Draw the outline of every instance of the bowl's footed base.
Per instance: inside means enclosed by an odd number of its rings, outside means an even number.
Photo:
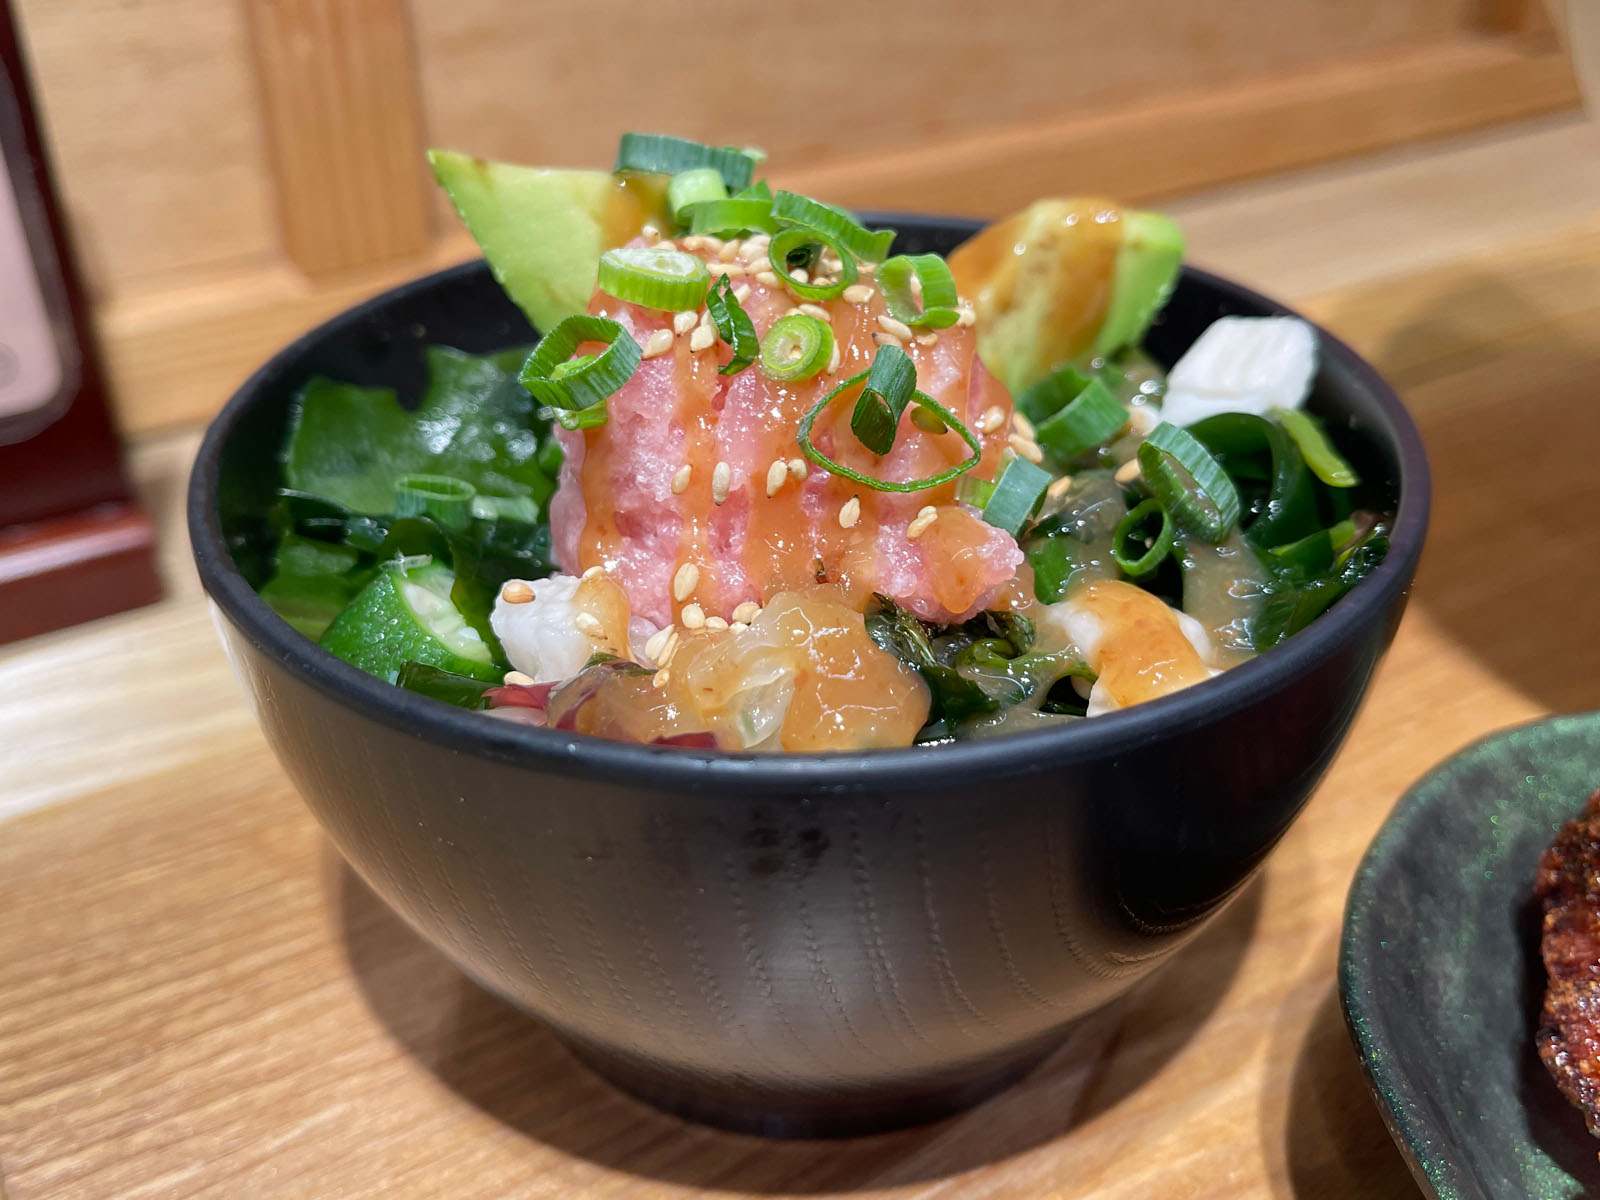
[[[1020,1080],[1062,1044],[1070,1029],[1059,1029],[1018,1049],[971,1064],[937,1078],[885,1084],[868,1091],[781,1091],[739,1081],[722,1081],[661,1069],[630,1056],[570,1039],[564,1039],[576,1056],[610,1083],[642,1101],[681,1118],[732,1131],[776,1138],[839,1138],[879,1133],[937,1120],[973,1106]]]

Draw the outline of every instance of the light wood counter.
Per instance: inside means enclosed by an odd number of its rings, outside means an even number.
[[[1368,354],[1401,388],[1425,435],[1435,468],[1435,522],[1410,611],[1346,747],[1306,812],[1238,903],[1167,968],[1087,1023],[1062,1052],[1010,1092],[963,1116],[920,1130],[840,1144],[768,1143],[683,1125],[617,1095],[578,1066],[546,1032],[471,986],[376,902],[339,863],[264,747],[220,653],[187,562],[177,511],[195,434],[168,435],[135,448],[135,474],[166,526],[171,597],[159,606],[0,651],[0,817],[0,892],[0,1171],[9,1200],[109,1196],[664,1197],[859,1193],[887,1197],[1404,1197],[1416,1192],[1367,1094],[1338,1012],[1333,971],[1343,897],[1358,857],[1400,792],[1438,759],[1487,731],[1548,712],[1600,706],[1600,470],[1600,138],[1563,121],[1238,189],[1173,206],[1191,231],[1195,258],[1295,301]]]

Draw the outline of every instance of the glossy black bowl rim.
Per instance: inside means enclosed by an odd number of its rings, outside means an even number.
[[[1373,395],[1395,433],[1400,497],[1388,552],[1380,566],[1306,628],[1267,653],[1184,691],[1128,709],[1060,726],[1001,737],[933,746],[849,752],[762,754],[645,746],[500,721],[473,711],[456,709],[374,678],[318,647],[277,616],[237,569],[225,544],[217,502],[223,448],[246,411],[312,344],[377,318],[388,304],[485,269],[480,259],[439,271],[381,293],[310,330],[273,356],[237,390],[208,428],[197,455],[188,491],[188,523],[194,557],[203,586],[222,613],[257,649],[307,683],[375,721],[455,753],[467,753],[514,765],[662,789],[746,792],[753,788],[814,792],[930,788],[972,780],[1035,774],[1072,762],[1116,757],[1211,722],[1317,667],[1368,624],[1383,623],[1411,581],[1425,537],[1430,501],[1429,469],[1420,435],[1401,401],[1381,375],[1344,342],[1317,326],[1322,361],[1336,361]],[[1237,305],[1276,315],[1300,315],[1283,305],[1215,274],[1186,265],[1183,276],[1220,293]],[[916,214],[868,214],[869,221],[903,229],[977,231],[981,222]]]

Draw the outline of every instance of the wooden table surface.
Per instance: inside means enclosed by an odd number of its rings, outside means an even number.
[[[177,511],[193,433],[136,446],[134,469],[166,528],[171,596],[163,605],[0,651],[0,844],[0,1187],[11,1200],[69,1197],[677,1197],[700,1194],[1015,1197],[1407,1197],[1417,1193],[1368,1096],[1339,1015],[1333,971],[1343,897],[1359,856],[1401,791],[1434,762],[1482,733],[1548,712],[1600,707],[1600,468],[1600,136],[1569,120],[1250,186],[1173,207],[1190,230],[1194,258],[1290,298],[1368,353],[1402,390],[1425,434],[1435,470],[1435,520],[1412,605],[1345,748],[1307,810],[1239,901],[1169,966],[1081,1026],[1063,1050],[1014,1089],[967,1114],[927,1128],[841,1143],[770,1143],[685,1125],[618,1095],[579,1067],[548,1033],[467,982],[385,910],[339,862],[265,748],[222,658],[187,562]]]

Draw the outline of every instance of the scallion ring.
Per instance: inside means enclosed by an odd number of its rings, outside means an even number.
[[[1158,500],[1151,498],[1143,501],[1132,509],[1120,520],[1113,533],[1111,556],[1124,573],[1132,577],[1139,577],[1153,572],[1170,553],[1174,537],[1174,527],[1170,516]],[[1150,519],[1157,512],[1160,516],[1159,529],[1153,534],[1146,532]]]
[[[1308,467],[1319,480],[1331,487],[1344,488],[1356,486],[1360,481],[1356,472],[1333,446],[1320,426],[1311,416],[1299,410],[1275,408],[1270,413],[1294,441]]]
[[[719,336],[732,350],[732,358],[719,368],[719,374],[732,375],[742,371],[754,361],[762,348],[751,321],[733,291],[729,277],[723,275],[706,295],[706,305]]]
[[[698,167],[673,175],[669,182],[667,192],[667,205],[680,226],[688,225],[689,210],[703,202],[716,202],[727,198],[727,188],[720,171],[713,167]]]
[[[858,275],[854,258],[829,236],[815,229],[804,226],[793,226],[773,235],[768,247],[768,258],[773,270],[791,292],[806,300],[826,300],[838,296],[857,279]],[[839,261],[838,275],[829,283],[820,285],[812,281],[822,270],[823,259],[830,253]],[[802,270],[807,276],[805,283],[795,279],[792,272]]]
[[[939,486],[968,472],[981,460],[982,446],[974,434],[951,412],[932,398],[921,392],[914,393],[913,402],[932,411],[949,427],[956,430],[971,450],[970,457],[940,473],[920,479],[904,482],[878,479],[864,475],[834,460],[817,448],[811,438],[811,432],[817,418],[827,407],[853,387],[866,381],[871,371],[863,371],[845,381],[824,396],[807,413],[800,423],[797,435],[802,452],[808,460],[830,472],[874,490],[896,493],[911,493]]]
[[[606,251],[599,260],[598,283],[599,289],[621,300],[658,310],[681,311],[699,308],[712,281],[709,270],[703,259],[683,251],[656,246],[619,248]]]
[[[941,329],[953,325],[959,320],[957,288],[952,275],[944,260],[936,254],[897,255],[882,262],[877,276],[889,314],[912,328]],[[920,302],[912,287],[913,277],[920,282]]]
[[[605,421],[604,401],[629,381],[643,357],[639,345],[620,323],[603,317],[577,315],[566,317],[545,335],[526,360],[518,379],[527,391],[553,412],[565,429],[590,428]],[[569,362],[578,346],[592,342],[607,343],[603,351]]]
[[[869,231],[845,211],[793,192],[779,190],[774,197],[773,214],[780,224],[807,226],[820,232],[839,244],[857,259],[869,262],[881,262],[887,254],[895,236],[894,229]]]
[[[673,136],[627,132],[621,136],[614,172],[629,171],[672,175],[702,167],[710,167],[718,170],[729,190],[737,191],[749,185],[758,159],[756,155],[731,146],[715,147]]]
[[[429,474],[407,474],[395,479],[394,511],[397,516],[425,515],[434,518],[440,525],[453,530],[465,529],[472,516],[476,489],[471,483],[452,476]]]
[[[1017,537],[1037,508],[1053,477],[1049,472],[1021,457],[1010,460],[995,481],[993,490],[982,506],[982,516],[985,522]]]
[[[1066,462],[1087,450],[1105,443],[1127,424],[1130,415],[1098,377],[1091,377],[1068,364],[1025,389],[1017,398],[1015,408],[1034,423],[1037,443],[1059,462]]]
[[[833,332],[827,323],[802,313],[791,313],[775,322],[761,340],[760,353],[761,369],[768,377],[781,382],[794,382],[813,377],[827,365],[835,344]]]
[[[981,511],[986,506],[993,494],[996,486],[994,482],[970,475],[961,479],[957,489],[957,500]]]
[[[725,237],[754,231],[772,233],[778,228],[771,214],[771,201],[757,197],[742,196],[708,200],[692,205],[687,214],[687,223],[691,234]]]
[[[863,446],[880,456],[888,453],[893,446],[901,416],[917,391],[916,366],[905,352],[892,345],[880,346],[867,373],[867,381],[852,412],[851,429]]]
[[[1219,544],[1237,524],[1242,508],[1236,487],[1213,455],[1186,430],[1165,421],[1152,431],[1138,449],[1137,457],[1144,480],[1178,528],[1209,543]]]

